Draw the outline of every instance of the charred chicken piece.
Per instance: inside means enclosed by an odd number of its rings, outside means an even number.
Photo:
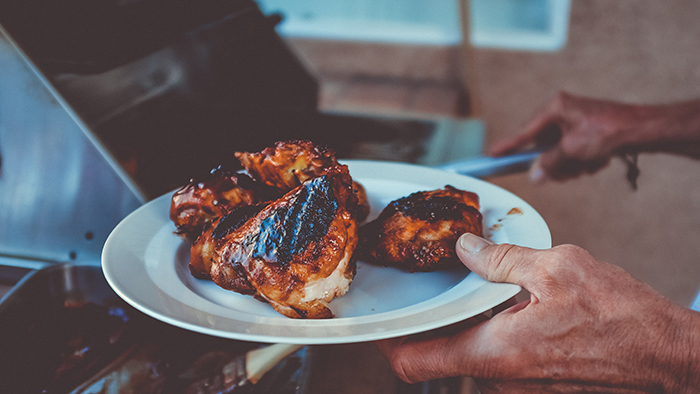
[[[170,218],[177,228],[176,233],[194,242],[205,226],[216,218],[229,212],[235,207],[254,204],[262,200],[270,198],[270,190],[262,190],[247,174],[224,171],[219,167],[211,172],[209,176],[203,179],[193,179],[186,185],[174,193],[172,197],[170,211]]]
[[[358,241],[356,216],[353,208],[356,204],[352,183],[346,166],[335,166],[324,171],[322,175],[308,180],[266,207],[258,214],[224,237],[224,244],[215,255],[211,268],[212,280],[222,287],[238,291],[231,283],[236,281],[243,272],[254,290],[256,298],[269,302],[277,312],[292,318],[330,318],[334,315],[327,305],[331,300],[346,293],[355,273],[353,254]]]
[[[236,156],[249,174],[257,181],[282,192],[286,192],[300,185],[305,181],[317,177],[327,169],[339,165],[335,157],[335,151],[325,146],[319,146],[308,140],[290,140],[277,142],[274,147],[269,147],[260,152],[253,153],[245,152],[236,152]],[[353,180],[353,189],[357,197],[358,203],[355,208],[357,212],[358,222],[364,221],[369,214],[370,208],[364,187],[359,183]]]
[[[192,275],[197,278],[202,279],[210,279],[211,266],[216,256],[217,251],[223,247],[225,237],[261,211],[268,203],[259,203],[261,204],[243,206],[235,208],[230,212],[222,216],[216,218],[211,222],[206,224],[202,233],[191,246],[189,268]],[[225,287],[244,294],[250,294],[254,293],[244,274],[234,277],[229,278],[229,284]]]
[[[461,266],[455,251],[455,244],[460,235],[467,232],[483,236],[483,219],[479,209],[478,196],[474,193],[463,191],[448,185],[443,189],[415,193],[391,202],[381,213],[378,218],[362,227],[360,231],[360,242],[358,248],[359,259],[373,264],[395,266],[412,271],[433,271],[439,269]]]
[[[257,181],[262,182],[283,192],[287,192],[300,185],[307,180],[319,176],[328,168],[338,165],[334,151],[324,146],[318,146],[307,140],[291,140],[277,142],[274,147],[269,147],[259,152],[254,153],[244,152],[236,152],[235,155],[251,176]]]

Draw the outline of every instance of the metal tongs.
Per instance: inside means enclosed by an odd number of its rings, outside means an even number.
[[[464,159],[451,162],[436,166],[436,168],[446,171],[479,178],[484,178],[517,173],[528,171],[535,159],[543,152],[552,146],[541,146],[513,154],[500,157],[495,157],[481,156],[476,158]],[[620,154],[619,156],[627,167],[626,178],[634,192],[638,186],[637,180],[640,174],[637,162],[637,153],[631,153],[629,154]]]
[[[534,161],[547,147],[538,147],[532,149],[505,156],[497,157],[479,156],[481,157],[458,160],[439,165],[435,167],[442,170],[478,178],[484,178],[524,172],[528,170]]]

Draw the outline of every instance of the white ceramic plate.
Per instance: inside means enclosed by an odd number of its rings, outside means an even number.
[[[378,267],[359,262],[356,276],[347,294],[332,301],[330,306],[336,317],[328,320],[305,320],[291,319],[278,314],[268,305],[252,298],[219,288],[211,281],[194,279],[188,271],[189,243],[173,234],[175,228],[168,216],[171,194],[166,194],[146,204],[132,213],[115,228],[105,243],[102,256],[102,265],[107,281],[120,296],[134,307],[159,320],[197,332],[234,339],[269,343],[328,344],[368,341],[416,333],[448,325],[482,313],[505,301],[520,291],[517,285],[489,283],[465,269],[427,273],[407,273],[394,268]],[[351,176],[365,186],[370,202],[372,220],[391,201],[414,192],[442,188],[447,184],[479,194],[485,222],[485,236],[499,243],[509,243],[538,248],[551,247],[550,231],[541,216],[524,201],[506,190],[480,180],[424,167],[398,163],[348,160]]]

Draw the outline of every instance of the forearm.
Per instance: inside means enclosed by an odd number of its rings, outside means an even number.
[[[700,100],[694,100],[675,104],[665,105],[650,105],[630,106],[617,120],[618,125],[611,134],[611,143],[621,152],[660,152],[675,153],[700,158]]]

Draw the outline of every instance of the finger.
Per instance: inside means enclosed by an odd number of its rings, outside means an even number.
[[[611,158],[608,157],[604,158],[587,162],[585,166],[585,170],[588,174],[592,174],[599,171],[600,170],[605,167],[610,163],[610,159]]]
[[[424,341],[442,337],[450,337],[464,330],[475,326],[490,319],[490,316],[486,313],[479,314],[458,322],[431,330],[403,337],[387,340],[379,341],[378,346],[397,346],[409,340],[414,341]]]
[[[608,165],[610,161],[610,157],[588,160],[581,160],[569,157],[558,146],[541,154],[532,165],[530,172],[530,178],[533,183],[541,183],[548,179],[562,181],[578,177],[584,174],[593,174]]]
[[[412,383],[452,376],[474,376],[480,374],[476,369],[481,367],[489,358],[490,350],[482,344],[494,344],[494,338],[488,339],[488,326],[490,322],[483,322],[478,325],[463,330],[455,335],[424,339],[418,336],[405,337],[401,340],[385,340],[376,342],[379,349],[389,362],[396,375],[405,382]]]
[[[561,141],[563,133],[563,125],[564,121],[560,116],[556,123],[553,123],[543,127],[541,131],[535,137],[535,146],[542,147],[549,147],[553,146],[557,144]]]
[[[384,355],[389,358],[395,349],[401,346],[405,343],[409,341],[415,342],[432,340],[436,338],[449,337],[454,335],[461,331],[471,328],[490,319],[483,313],[467,319],[442,327],[432,330],[411,335],[375,341],[375,344]]]
[[[531,182],[535,184],[540,184],[544,183],[547,179],[547,175],[546,175],[541,163],[541,154],[535,160],[531,166],[528,175]]]
[[[496,143],[489,151],[490,155],[495,156],[500,156],[513,153],[524,148],[530,144],[543,145],[552,145],[559,141],[561,137],[561,131],[558,125],[561,117],[560,110],[560,105],[555,101],[550,101],[550,103],[527,124],[515,137]]]
[[[471,270],[484,279],[493,282],[518,284],[537,296],[540,292],[541,280],[543,276],[538,274],[538,259],[541,251],[509,244],[495,244],[490,241],[469,233],[465,233],[459,239],[456,246],[457,254],[461,261]]]
[[[542,172],[543,176],[549,179],[561,181],[577,177],[585,171],[585,162],[571,158],[558,146],[542,153],[538,158],[538,162],[539,168]]]
[[[526,134],[519,134],[514,137],[504,140],[498,142],[493,145],[489,150],[488,155],[496,157],[511,154],[516,152],[526,147],[534,142],[534,137]]]

